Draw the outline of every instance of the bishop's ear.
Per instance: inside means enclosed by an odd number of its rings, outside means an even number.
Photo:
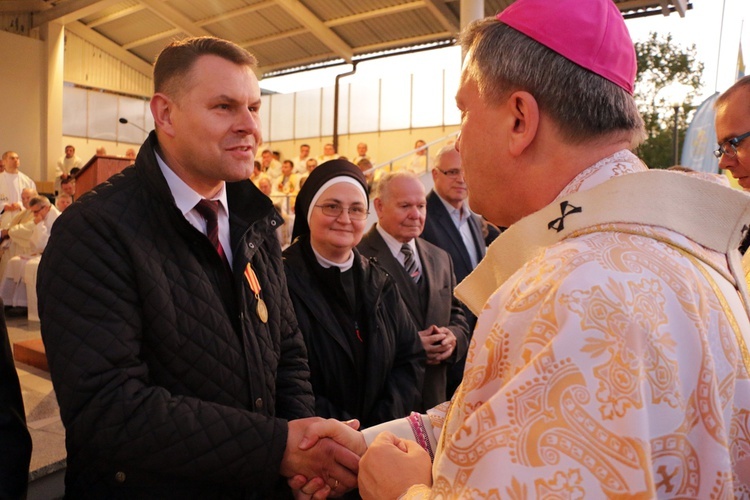
[[[509,146],[511,154],[518,156],[532,143],[537,133],[540,119],[538,104],[536,100],[530,93],[523,91],[516,91],[510,95],[506,104],[514,120],[513,127],[509,139]]]

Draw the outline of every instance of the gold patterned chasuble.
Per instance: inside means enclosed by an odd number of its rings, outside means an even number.
[[[677,498],[717,499],[750,497],[750,382],[745,341],[749,322],[728,266],[727,252],[714,251],[671,229],[639,223],[612,222],[578,230],[538,250],[493,292],[481,310],[468,355],[463,382],[450,404],[446,403],[428,412],[437,440],[433,470],[433,486],[413,486],[403,498],[528,499]],[[623,150],[580,173],[561,194],[557,201],[616,177],[648,170],[633,154]],[[558,231],[576,207],[562,202],[558,219],[552,220],[541,230]],[[504,245],[503,234],[494,244]]]

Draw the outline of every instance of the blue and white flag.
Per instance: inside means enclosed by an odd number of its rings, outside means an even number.
[[[718,160],[712,152],[718,147],[715,129],[715,111],[714,104],[719,95],[718,91],[702,103],[696,111],[686,133],[681,156],[681,165],[700,172],[719,173]]]

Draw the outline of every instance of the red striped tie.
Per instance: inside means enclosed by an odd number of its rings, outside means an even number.
[[[218,221],[219,201],[217,200],[213,200],[201,199],[195,208],[198,212],[206,221],[206,235],[211,243],[216,248],[217,252],[227,268],[230,269],[226,255],[219,239]]]

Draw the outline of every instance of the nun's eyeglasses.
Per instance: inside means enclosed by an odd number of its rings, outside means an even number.
[[[320,208],[323,214],[330,217],[338,218],[344,210],[343,206],[339,204],[329,203],[331,204],[315,205],[313,206]],[[352,220],[365,220],[369,213],[364,206],[356,205],[347,208],[348,217]]]

